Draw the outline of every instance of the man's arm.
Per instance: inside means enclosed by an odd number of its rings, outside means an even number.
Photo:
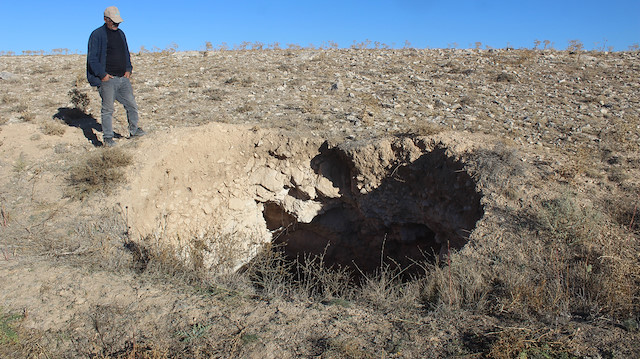
[[[120,30],[123,40],[125,48],[126,60],[126,71],[124,76],[128,78],[129,78],[132,72],[132,68],[131,57],[127,42],[126,37],[123,31],[121,30]]]
[[[105,68],[106,64],[100,64],[101,49],[101,45],[100,41],[99,36],[95,30],[91,35],[89,39],[88,46],[87,59],[88,65],[92,73],[104,81],[108,75]]]

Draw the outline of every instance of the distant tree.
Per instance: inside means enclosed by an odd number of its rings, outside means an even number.
[[[640,49],[640,44],[638,43],[634,43],[634,44],[629,46],[629,51],[639,51]]]
[[[575,39],[577,40],[570,40],[568,44],[567,49],[570,53],[574,53],[577,55],[576,58],[579,61],[581,53],[584,48],[584,47],[583,43],[579,40]]]
[[[162,52],[167,53],[175,53],[179,47],[177,43],[173,42],[165,48]]]
[[[535,39],[534,42],[534,50],[537,50],[539,47],[541,43],[541,41],[537,39]]]
[[[205,51],[211,51],[213,50],[213,46],[211,42],[210,41],[206,41],[205,44]]]
[[[578,53],[582,51],[584,47],[583,43],[579,40],[575,39],[576,40],[569,40],[567,48],[568,51]]]
[[[251,44],[251,43],[247,41],[244,41],[239,44],[234,45],[234,49],[237,50],[247,50]]]
[[[324,41],[322,45],[323,48],[332,49],[337,49],[339,46],[336,42],[332,41]]]

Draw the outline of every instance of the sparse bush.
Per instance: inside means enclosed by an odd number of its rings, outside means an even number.
[[[564,346],[570,343],[570,338],[562,338],[562,341],[552,340],[548,338],[554,334],[549,330],[542,330],[536,331],[526,328],[504,328],[504,329],[490,335],[493,340],[489,349],[487,357],[492,359],[531,358],[564,358],[569,359],[578,357],[571,354],[573,352]]]
[[[228,94],[228,92],[220,89],[214,88],[210,88],[203,90],[203,94],[210,100],[215,101],[222,101]]]
[[[420,121],[412,130],[411,135],[424,136],[431,136],[443,132],[446,128],[443,126],[427,121]]]
[[[246,103],[236,108],[236,112],[241,113],[246,113],[254,110],[254,106],[250,103]]]
[[[132,156],[120,148],[114,148],[94,152],[75,166],[71,168],[68,180],[70,186],[70,190],[67,194],[72,197],[82,199],[96,192],[101,191],[108,194],[119,184],[125,181],[125,174],[123,168],[129,166],[132,162]]]
[[[479,263],[476,259],[470,258],[451,252],[446,264],[440,261],[432,262],[427,262],[420,264],[425,273],[421,297],[424,304],[433,309],[441,308],[447,310],[468,309],[481,312],[487,307],[493,284],[489,268],[486,264]]]
[[[89,104],[90,103],[90,99],[88,97],[86,93],[81,92],[76,88],[71,89],[68,94],[70,98],[71,102],[74,107],[75,108],[80,110],[84,112]]]
[[[542,203],[539,220],[540,225],[547,237],[541,250],[544,255],[537,261],[532,261],[532,268],[539,266],[534,272],[543,274],[535,280],[536,276],[531,272],[530,283],[524,285],[532,291],[528,297],[540,303],[531,307],[539,312],[553,310],[560,312],[566,311],[589,315],[594,313],[605,312],[614,315],[628,315],[639,310],[637,301],[639,289],[634,285],[640,278],[640,268],[637,257],[632,254],[638,250],[634,241],[628,240],[620,228],[612,224],[604,214],[591,206],[578,204],[574,195],[566,193],[561,196]]]
[[[19,103],[13,108],[13,112],[17,112],[20,113],[24,112],[28,110],[28,106],[22,103]]]
[[[63,125],[63,124],[56,120],[51,120],[53,121],[45,121],[42,125],[41,129],[44,134],[52,136],[52,135],[61,136],[66,132],[67,126]]]
[[[272,250],[269,248],[265,248],[246,266],[245,273],[250,282],[254,285],[256,289],[266,296],[276,298],[290,297],[294,291],[294,271],[295,263],[287,258],[281,250]]]
[[[504,72],[503,72],[498,75],[497,74],[496,81],[499,82],[513,82],[514,80],[514,76],[508,73]]]
[[[22,112],[21,111],[20,118],[24,121],[28,122],[32,122],[36,119],[36,115],[32,111],[26,110]]]
[[[14,172],[20,173],[26,170],[27,169],[29,164],[25,154],[24,153],[20,153],[19,157],[18,157],[13,165],[13,168]]]
[[[581,52],[584,48],[584,47],[583,43],[579,40],[571,40],[568,42],[567,51],[577,53]]]
[[[327,266],[324,259],[325,253],[316,256],[308,254],[301,258],[296,259],[295,264],[297,287],[301,290],[302,294],[318,300],[330,300],[334,298],[350,299],[353,293],[352,280],[352,273],[346,268],[338,266]]]

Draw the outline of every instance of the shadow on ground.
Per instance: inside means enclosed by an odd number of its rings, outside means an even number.
[[[52,117],[55,119],[60,119],[70,126],[82,129],[84,136],[96,147],[104,145],[97,137],[96,132],[102,132],[102,127],[94,117],[77,108],[61,107],[63,108],[58,108],[58,112]],[[117,138],[123,137],[119,134],[114,132],[114,137]]]

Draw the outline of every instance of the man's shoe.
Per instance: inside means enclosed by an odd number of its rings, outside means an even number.
[[[135,132],[130,134],[130,137],[140,137],[145,135],[146,133],[142,128],[138,127]]]
[[[104,138],[104,146],[109,147],[114,147],[116,144],[116,142],[111,138]]]

